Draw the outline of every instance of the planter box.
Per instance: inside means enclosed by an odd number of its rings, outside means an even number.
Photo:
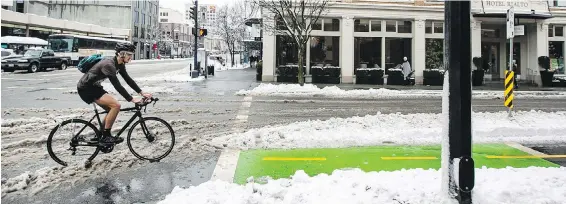
[[[276,74],[277,72],[277,82],[283,82],[298,83],[298,65],[279,65],[281,66],[277,67]],[[303,71],[303,75],[305,73],[304,69]]]
[[[485,74],[483,69],[479,69],[477,70],[473,70],[472,73],[472,86],[481,86],[483,85],[484,77]]]
[[[553,81],[552,86],[555,87],[566,87],[566,79],[560,78],[555,78]]]
[[[380,68],[358,68],[355,73],[356,77],[356,84],[364,84],[379,85],[383,85],[384,83],[384,78],[383,80],[384,73],[384,69]]]
[[[438,86],[442,86],[444,81],[444,72],[443,70],[435,69],[427,69],[423,71],[423,85]]]
[[[542,86],[545,87],[552,87],[553,85],[554,72],[552,71],[548,71],[544,70],[546,71],[540,71]]]
[[[387,85],[405,85],[406,83],[401,69],[389,69],[388,71],[389,73],[387,79]]]
[[[312,68],[311,66],[312,83],[336,84],[340,84],[340,79],[341,71],[340,67],[328,66],[327,67],[313,66]]]

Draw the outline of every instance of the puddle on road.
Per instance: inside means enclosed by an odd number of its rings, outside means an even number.
[[[214,170],[219,153],[207,153],[198,161],[186,158],[179,158],[171,159],[157,163],[147,163],[134,169],[124,169],[119,172],[111,174],[104,178],[100,177],[72,186],[61,187],[53,191],[46,190],[32,196],[10,194],[2,198],[2,202],[17,204],[38,203],[98,203],[102,204],[111,203],[154,203],[165,198],[165,196],[171,192],[175,186],[186,188],[200,184],[209,180]]]

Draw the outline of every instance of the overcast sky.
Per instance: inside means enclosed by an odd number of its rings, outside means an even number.
[[[160,7],[175,9],[183,13],[184,14],[185,7],[184,6],[185,4],[190,2],[194,0],[159,0]],[[198,3],[201,4],[215,4],[219,5],[234,1],[235,0],[198,0]]]

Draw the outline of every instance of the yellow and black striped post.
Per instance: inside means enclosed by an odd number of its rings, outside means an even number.
[[[505,70],[505,90],[504,94],[505,96],[504,101],[504,105],[509,108],[510,113],[513,108],[513,103],[514,95],[513,91],[514,87],[514,73],[513,71]]]

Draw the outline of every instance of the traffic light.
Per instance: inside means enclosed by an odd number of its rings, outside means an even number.
[[[197,18],[197,12],[196,5],[190,8],[190,18],[195,20],[196,22]]]
[[[207,29],[200,29],[199,32],[199,36],[201,36],[202,37],[207,35]]]

